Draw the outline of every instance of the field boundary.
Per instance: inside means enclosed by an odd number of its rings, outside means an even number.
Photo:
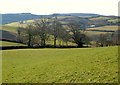
[[[17,49],[29,49],[27,48],[31,49],[35,49],[46,48],[91,48],[87,46],[80,47],[76,46],[58,46],[54,47],[53,45],[47,45],[45,46],[34,47],[22,46],[2,46],[1,45],[0,50],[4,50]]]

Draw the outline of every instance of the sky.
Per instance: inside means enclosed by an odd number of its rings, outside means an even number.
[[[92,13],[104,15],[118,15],[118,4],[119,0],[1,0],[0,3],[0,13],[4,14],[7,13],[29,13],[41,15],[45,14],[62,13]]]

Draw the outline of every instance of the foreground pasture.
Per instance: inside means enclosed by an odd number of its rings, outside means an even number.
[[[118,47],[104,47],[102,48],[82,48],[62,49],[30,49],[10,50],[4,50],[3,53],[2,60],[3,64],[2,75],[2,82],[5,83],[42,83],[46,82],[51,83],[55,82],[64,83],[87,83],[94,82],[107,83],[111,82],[115,83],[118,82],[118,57]]]

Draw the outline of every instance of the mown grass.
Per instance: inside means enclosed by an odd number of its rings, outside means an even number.
[[[4,41],[0,41],[0,46],[26,46],[24,44],[12,42]]]
[[[114,83],[118,82],[118,48],[116,45],[115,47],[111,47],[95,48],[82,48],[62,49],[30,49],[10,50],[6,50],[2,51],[3,56],[2,57],[3,67],[2,72],[2,82],[5,83],[44,83],[46,82],[51,83],[55,82],[64,83],[91,83],[95,82],[106,83],[110,83],[110,82]]]

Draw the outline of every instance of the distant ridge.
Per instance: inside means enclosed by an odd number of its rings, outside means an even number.
[[[29,13],[17,13],[15,14],[2,14],[2,24],[7,24],[8,23],[22,21],[32,19],[36,19],[40,17],[40,16]]]
[[[54,15],[63,16],[70,16],[83,17],[87,16],[88,18],[88,16],[91,17],[101,16],[97,14],[87,13],[65,13],[59,14],[59,13],[48,15],[37,15],[29,13],[10,13],[8,14],[0,14],[1,17],[2,15],[2,24],[7,24],[13,22],[17,22],[26,20],[37,19],[41,17],[42,16],[50,18],[54,16]]]
[[[68,16],[73,16],[80,17],[85,17],[85,16],[89,17],[87,16],[91,17],[102,16],[102,15],[90,13],[57,13],[53,14],[53,15],[57,14],[55,15]]]

